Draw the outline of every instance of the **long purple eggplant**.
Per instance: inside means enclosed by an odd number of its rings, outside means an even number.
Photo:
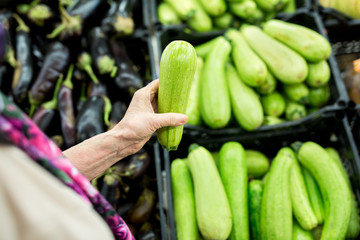
[[[136,224],[140,224],[144,223],[149,220],[150,217],[155,205],[155,192],[152,190],[148,188],[144,188],[135,205],[128,213],[128,214],[127,218],[130,223]]]
[[[8,10],[0,10],[0,27],[1,25],[0,32],[0,38],[1,36],[0,43],[0,52],[2,56],[0,59],[0,63],[5,62],[9,64],[13,67],[15,67],[16,63],[16,62],[13,45],[14,47],[14,45],[11,40],[12,40],[10,30],[11,26],[10,25],[10,21],[12,17],[12,12]]]
[[[111,112],[111,103],[109,99],[105,96],[95,96],[88,98],[84,105],[81,109],[76,118],[76,123],[77,139],[79,143],[89,138],[101,133],[105,131],[108,124],[110,112]]]
[[[107,14],[103,19],[101,23],[101,28],[107,33],[113,35],[122,37],[131,35],[133,33],[135,26],[133,18],[133,10],[138,0],[115,0],[111,2],[110,8]]]
[[[115,39],[110,39],[110,46],[118,68],[117,73],[115,79],[115,83],[118,89],[127,93],[131,96],[135,93],[135,91],[143,87],[144,86],[143,79],[135,68],[133,63],[130,59],[128,54],[124,43]]]
[[[98,72],[102,75],[106,74],[110,74],[114,75],[114,70],[116,74],[116,70],[115,61],[114,59],[109,48],[108,43],[108,38],[105,34],[100,27],[95,27],[90,30],[87,40],[88,46],[89,44],[90,53]]]
[[[18,22],[18,26],[16,30],[16,58],[17,62],[14,71],[12,86],[12,94],[14,98],[15,102],[21,105],[27,100],[29,90],[33,79],[34,73],[33,67],[32,46],[32,42],[28,27],[18,15],[14,13],[14,17]]]
[[[144,175],[150,164],[152,160],[152,159],[148,152],[143,149],[140,150],[140,151],[132,155],[128,158],[118,162],[115,166],[114,164],[115,171],[119,176],[126,177],[130,179],[136,179]]]
[[[73,100],[73,93],[72,95],[73,90],[72,75],[74,67],[73,65],[70,65],[67,76],[60,88],[58,96],[58,108],[60,116],[62,134],[64,139],[65,147],[69,148],[74,145],[75,145],[76,141],[75,118]]]
[[[47,98],[54,88],[59,77],[65,70],[68,66],[70,61],[70,51],[66,46],[59,42],[54,42],[49,48],[46,54],[43,65],[38,74],[33,85],[32,86],[29,95],[29,101],[32,106],[32,109],[40,104]]]
[[[110,115],[109,125],[108,129],[111,129],[121,121],[125,114],[127,109],[127,107],[125,103],[121,101],[117,101],[112,104],[112,111]]]
[[[61,74],[58,79],[56,83],[55,90],[54,90],[52,99],[44,103],[38,108],[36,110],[33,116],[32,115],[32,119],[42,131],[46,133],[53,121],[58,112],[57,113],[58,97],[58,93],[63,80],[63,75]]]

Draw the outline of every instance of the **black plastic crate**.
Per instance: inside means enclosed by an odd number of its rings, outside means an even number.
[[[221,137],[209,139],[204,139],[200,137],[195,140],[183,139],[179,146],[178,150],[173,152],[169,152],[163,149],[162,152],[163,162],[163,175],[165,175],[165,181],[166,193],[163,207],[166,214],[167,222],[162,224],[167,224],[169,239],[176,240],[176,235],[171,188],[170,167],[173,160],[177,158],[186,158],[190,144],[197,143],[211,151],[218,151],[225,142],[232,141],[240,142],[245,149],[254,149],[263,152],[271,160],[282,147],[288,146],[296,141],[313,141],[324,147],[332,147],[338,150],[345,168],[350,178],[351,183],[358,202],[360,201],[360,159],[357,144],[351,132],[351,129],[346,116],[341,114],[331,114],[317,119],[313,119],[305,126],[300,128],[296,127],[285,131],[274,132],[270,134],[264,133],[259,133],[253,136],[240,135],[229,137],[225,135]]]
[[[321,14],[325,26],[342,26],[342,27],[346,26],[350,26],[359,25],[360,23],[360,19],[354,19],[344,13],[332,8],[328,8],[324,7],[320,4],[319,0],[314,0],[315,9]]]
[[[222,129],[216,129],[216,130],[206,127],[190,125],[185,125],[183,134],[195,138],[200,136],[204,138],[210,138],[215,136],[226,135],[251,134],[255,132],[265,132],[269,133],[280,130],[290,129],[296,126],[300,127],[304,125],[312,119],[320,117],[329,112],[333,112],[344,111],[348,109],[349,101],[348,95],[338,69],[337,63],[333,54],[332,53],[328,60],[331,70],[331,77],[329,83],[331,91],[331,96],[328,104],[317,111],[306,116],[302,119],[295,121],[287,121],[280,124],[269,126],[262,126],[254,132],[247,132],[238,126],[229,126]],[[177,29],[168,29],[156,32],[158,43],[157,47],[159,52],[158,62],[154,64],[157,67],[152,71],[159,75],[159,71],[160,57],[163,50],[172,40],[184,40],[189,42],[195,46],[223,34],[222,32],[197,33],[196,36]],[[327,38],[324,27],[318,14],[314,12],[304,12],[302,11],[291,17],[286,21],[305,26],[317,31]]]
[[[155,30],[160,31],[158,30],[171,29],[186,30],[192,32],[192,34],[197,34],[197,32],[190,30],[188,26],[184,23],[182,24],[172,25],[168,25],[168,26],[163,24],[159,21],[157,11],[157,7],[163,0],[145,0],[143,1],[147,1],[150,6],[149,9],[151,12],[151,20]],[[275,16],[280,19],[284,18],[285,19],[295,14],[302,11],[310,11],[312,8],[311,0],[296,0],[296,4],[297,10],[293,13],[288,13],[280,12]]]

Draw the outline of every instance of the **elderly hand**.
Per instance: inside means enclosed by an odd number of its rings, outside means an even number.
[[[114,127],[110,130],[106,132],[93,137],[65,151],[64,155],[71,160],[76,167],[89,179],[96,177],[108,168],[120,160],[139,151],[150,138],[157,129],[168,126],[177,126],[184,125],[188,119],[187,115],[176,113],[157,113],[157,96],[159,81],[154,79],[150,84],[135,92],[131,102],[123,119]]]

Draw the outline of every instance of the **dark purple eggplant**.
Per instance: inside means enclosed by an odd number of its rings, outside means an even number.
[[[10,65],[6,64],[0,64],[0,90],[5,94],[7,94],[11,92],[11,82],[12,72],[12,68]]]
[[[39,72],[36,78],[34,83],[31,88],[29,95],[29,101],[33,109],[44,101],[53,90],[57,80],[59,77],[65,70],[69,64],[70,60],[70,51],[66,46],[59,42],[54,42],[49,48],[44,59],[44,63]]]
[[[144,188],[141,194],[137,200],[135,205],[128,213],[127,218],[129,222],[129,223],[136,224],[140,224],[144,223],[148,221],[150,217],[155,205],[155,192],[147,188]]]
[[[12,86],[12,94],[16,103],[22,105],[28,96],[28,92],[30,88],[33,78],[34,73],[33,68],[33,62],[32,51],[31,46],[32,46],[30,33],[28,27],[17,14],[14,14],[14,18],[18,21],[19,26],[16,30],[16,58],[17,62],[14,71]]]
[[[81,109],[76,118],[76,123],[77,139],[79,143],[89,138],[101,133],[105,131],[107,126],[109,122],[109,117],[111,110],[111,103],[109,99],[105,96],[95,96],[88,98],[84,105]]]
[[[109,96],[108,94],[107,85],[101,82],[96,83],[92,82],[91,81],[88,85],[88,91],[87,95],[88,97],[95,96]]]
[[[0,63],[5,62],[9,64],[13,67],[15,67],[16,63],[16,61],[14,51],[11,35],[10,30],[11,26],[10,25],[10,21],[12,17],[12,15],[11,11],[5,10],[0,10],[0,45],[0,52],[2,56],[0,59]]]
[[[148,152],[143,149],[140,150],[140,151],[130,156],[126,159],[119,161],[115,166],[114,164],[115,170],[119,176],[126,177],[130,179],[136,179],[144,175],[150,164],[152,159],[148,153]]]
[[[88,42],[91,56],[94,62],[98,72],[102,75],[107,74],[111,74],[112,76],[116,74],[116,70],[115,61],[113,57],[109,48],[108,43],[107,37],[100,27],[95,27],[90,30],[90,31],[87,42]]]
[[[112,110],[110,116],[109,125],[108,129],[110,130],[111,129],[121,121],[125,114],[127,109],[127,107],[125,103],[120,101],[117,101],[112,104]]]
[[[110,46],[118,68],[117,73],[115,79],[115,83],[119,90],[123,91],[127,93],[131,96],[139,89],[144,86],[142,78],[136,69],[129,57],[125,46],[122,41],[118,41],[114,39],[110,39]]]
[[[77,112],[80,112],[82,108],[87,100],[86,89],[87,87],[85,82],[83,82],[81,86],[81,90],[80,95],[78,99],[76,104],[76,108]]]
[[[155,234],[154,227],[149,222],[145,222],[140,228],[139,232],[137,236],[137,239],[142,240],[155,240],[159,239],[157,235]]]
[[[135,26],[133,19],[133,10],[138,0],[115,0],[111,2],[109,11],[103,19],[101,23],[101,28],[107,33],[113,35],[122,37],[131,35],[134,31]]]
[[[32,119],[35,123],[43,132],[47,132],[47,131],[58,113],[57,111],[58,101],[58,93],[63,80],[63,76],[61,73],[56,83],[55,89],[53,93],[53,98],[49,101],[43,103],[40,107],[36,109],[36,110],[32,117],[32,114],[33,113],[28,114],[33,118]]]
[[[73,96],[72,91],[73,93],[72,75],[74,67],[73,65],[70,65],[67,76],[60,88],[58,96],[58,108],[60,116],[62,134],[64,139],[65,147],[69,148],[70,147],[76,144],[75,118],[73,100]]]
[[[122,182],[121,177],[111,172],[111,170],[108,172],[104,174],[102,186],[100,191],[101,195],[105,197],[112,206],[116,209],[117,207],[117,203],[121,196],[120,187],[120,183]]]
[[[14,0],[1,0],[0,3],[0,8],[11,8],[14,2],[12,1]]]
[[[92,68],[92,59],[90,54],[86,52],[82,52],[78,57],[77,62],[77,67],[81,70],[85,71],[93,82],[96,84],[100,82],[99,81]]]
[[[7,36],[6,30],[3,23],[0,23],[0,60],[2,60],[4,58],[7,38],[6,34]]]

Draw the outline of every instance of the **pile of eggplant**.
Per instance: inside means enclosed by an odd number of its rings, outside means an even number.
[[[28,0],[9,1],[0,1],[0,56],[4,56],[0,61],[0,90],[15,103],[63,150],[110,129],[123,118],[134,92],[152,80],[149,57],[146,40],[141,33],[137,34],[141,29],[141,2],[137,0]],[[156,184],[152,160],[152,148],[146,144],[142,150],[108,169],[104,174],[92,182],[113,205],[131,226],[137,239],[158,239],[160,224],[155,210],[157,201]]]

